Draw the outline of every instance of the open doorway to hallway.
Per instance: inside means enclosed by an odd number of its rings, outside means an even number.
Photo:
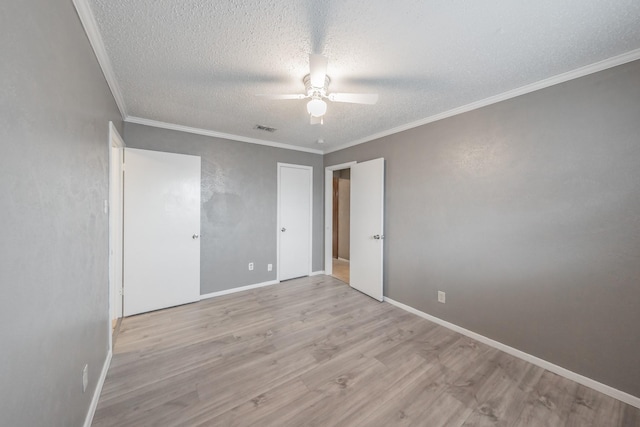
[[[350,168],[333,171],[333,203],[332,226],[333,231],[332,240],[332,275],[336,278],[348,284],[349,284],[350,268],[350,204]]]

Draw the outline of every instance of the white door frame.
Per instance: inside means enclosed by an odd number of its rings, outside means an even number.
[[[291,167],[310,170],[309,207],[310,216],[309,221],[309,256],[308,275],[312,275],[313,255],[313,167],[305,165],[292,164],[277,162],[277,222],[276,227],[277,239],[276,280],[280,283],[280,244],[281,236],[280,225],[281,221],[280,202],[280,189],[281,167]]]
[[[332,275],[332,255],[333,233],[333,172],[337,170],[350,169],[352,165],[356,164],[356,161],[351,161],[346,163],[325,167],[325,217],[324,221],[325,225],[325,245],[324,270],[326,275]]]
[[[109,139],[108,143],[109,157],[109,198],[108,202],[109,228],[109,305],[108,328],[109,344],[111,348],[112,332],[112,321],[122,317],[122,300],[120,288],[122,287],[122,283],[116,283],[116,277],[114,277],[115,269],[119,268],[120,271],[117,277],[123,278],[122,263],[122,249],[123,213],[122,209],[123,183],[122,176],[123,172],[122,167],[122,155],[125,144],[114,124],[110,120],[109,125]],[[116,175],[120,175],[120,184],[119,188],[114,188],[112,184]],[[114,149],[119,150],[121,154],[117,159],[113,155]],[[120,262],[116,262],[119,258]]]

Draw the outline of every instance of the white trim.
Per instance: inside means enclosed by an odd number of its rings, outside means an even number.
[[[350,260],[348,259],[342,258],[340,257],[336,258],[340,261],[346,262],[350,262]]]
[[[86,416],[85,421],[83,425],[85,427],[91,427],[92,422],[95,414],[103,386],[109,369],[112,356],[112,351],[110,346],[99,378]]]
[[[385,301],[406,311],[412,313],[449,329],[462,334],[483,343],[554,373],[621,401],[637,408],[640,408],[640,397],[637,397],[564,368],[542,359],[489,338],[428,314],[387,297],[383,297]]]
[[[325,275],[325,271],[323,270],[319,271],[312,272],[309,274],[310,278],[312,276],[321,275]]]
[[[219,296],[231,294],[248,290],[274,285],[280,283],[277,279],[272,281],[269,281],[250,285],[239,287],[229,289],[210,293],[202,295],[200,295],[200,300],[218,297]]]
[[[351,162],[347,162],[335,165],[325,167],[325,170],[335,171],[337,170],[350,169],[350,167],[358,163],[356,162],[358,161],[349,161]]]
[[[121,135],[120,134],[112,121],[109,121],[109,126],[110,136],[115,134],[116,138],[116,145],[121,148],[127,147]],[[111,145],[111,140],[110,142],[110,147]]]
[[[328,168],[325,168],[325,216],[324,220],[325,228],[325,234],[324,238],[325,242],[324,249],[324,268],[327,275],[332,275],[333,273],[332,257],[333,241],[333,194],[333,171]]]
[[[493,104],[604,70],[640,59],[640,48],[548,78],[443,112],[423,119],[402,125],[367,136],[347,143],[321,150],[230,134],[179,125],[131,116],[127,115],[126,108],[122,92],[116,80],[112,65],[107,53],[95,19],[87,0],[72,0],[85,31],[122,116],[125,121],[157,127],[251,143],[319,154],[327,154],[417,127]]]
[[[108,55],[95,18],[88,1],[86,0],[72,0],[80,20],[83,26],[103,74],[115,100],[117,106],[123,119],[127,117],[126,107],[122,93],[114,72],[113,67]]]
[[[113,148],[123,149],[126,145],[123,140],[112,121],[109,121],[109,128],[108,154],[109,158],[109,200],[108,205],[109,241],[108,268],[109,266],[109,284],[108,288],[109,294],[109,317],[108,326],[109,348],[112,348],[112,322],[114,319],[114,306],[116,306],[116,319],[122,317],[123,313],[123,309],[122,304],[117,304],[113,297],[116,292],[113,274],[115,258],[112,256],[112,252],[117,256],[122,256],[122,248],[118,251],[114,249],[114,233],[115,221],[113,209],[114,188],[112,188],[113,168]],[[122,164],[120,164],[117,173],[122,174]],[[121,187],[119,195],[121,198],[123,189]],[[123,271],[119,273],[123,278]],[[122,262],[119,267],[122,269]],[[123,218],[121,218],[121,227]],[[123,205],[120,205],[121,210]],[[122,243],[122,238],[119,242]]]
[[[640,48],[548,78],[443,112],[423,119],[402,125],[367,136],[347,143],[321,150],[219,132],[168,123],[131,116],[127,114],[123,95],[114,73],[112,64],[108,56],[93,13],[87,0],[72,0],[100,66],[120,112],[124,120],[128,122],[169,129],[238,141],[270,146],[280,148],[319,154],[327,154],[417,127],[493,104],[604,70],[640,59]]]
[[[277,268],[277,280],[281,282],[280,269],[280,251],[281,225],[280,196],[281,168],[284,167],[294,168],[308,170],[310,174],[309,203],[310,214],[309,223],[309,256],[308,275],[311,275],[313,268],[312,266],[313,262],[313,166],[293,164],[278,162],[277,167],[277,225],[276,229],[277,237],[277,258],[276,262]]]
[[[276,205],[276,261],[275,265],[276,271],[276,279],[279,283],[280,279],[280,222],[280,180],[281,178],[280,163],[277,163],[277,168]]]
[[[356,161],[352,161],[336,165],[325,167],[325,210],[324,219],[325,229],[324,240],[325,244],[324,257],[324,262],[325,274],[329,275],[333,275],[332,260],[333,256],[332,252],[333,236],[333,171],[346,169],[350,169],[354,165],[358,163]]]
[[[386,130],[343,144],[324,150],[324,154],[330,153],[377,139],[427,124],[477,109],[535,91],[601,71],[640,59],[640,48],[629,52],[582,67],[533,83],[477,101],[416,121],[412,122]]]
[[[180,125],[131,116],[125,118],[126,122],[160,128],[213,137],[268,146],[285,149],[312,153],[317,154],[324,154],[321,150],[298,146],[266,140],[225,133],[209,130]]]

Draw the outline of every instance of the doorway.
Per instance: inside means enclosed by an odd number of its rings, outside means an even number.
[[[350,168],[357,163],[355,161],[336,165],[325,167],[325,252],[324,260],[325,274],[334,276],[334,260],[338,258],[333,256],[338,254],[337,245],[340,242],[335,238],[338,233],[338,226],[335,222],[334,207],[334,197],[339,204],[338,198],[339,192],[334,191],[334,173],[349,169],[349,179],[350,177]],[[351,257],[350,250],[350,236],[349,239],[349,261]],[[338,262],[335,262],[337,268]]]
[[[334,245],[333,234],[334,191],[333,193],[334,171],[350,169],[350,199],[349,214],[350,218],[349,235],[349,286],[379,301],[383,301],[384,213],[384,184],[385,166],[384,157],[359,163],[351,162],[325,168],[325,252],[324,263],[326,275],[333,275],[334,265],[333,251]]]
[[[332,237],[333,241],[332,248],[332,276],[348,284],[349,284],[350,262],[350,176],[351,168],[340,169],[333,171],[333,210],[332,214],[333,224]]]

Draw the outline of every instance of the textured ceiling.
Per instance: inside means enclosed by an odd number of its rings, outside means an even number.
[[[440,0],[336,0],[332,1],[250,0],[89,0],[116,80],[123,96],[127,115],[135,117],[321,150],[330,149],[483,99],[640,48],[640,0]],[[330,92],[379,92],[377,105],[329,103],[324,125],[310,125],[303,100],[273,100],[258,98],[255,94],[303,93],[302,79],[308,72],[308,53],[321,53],[329,58]],[[256,123],[278,129],[274,134],[253,129]],[[322,146],[314,142],[321,137],[326,142]]]

